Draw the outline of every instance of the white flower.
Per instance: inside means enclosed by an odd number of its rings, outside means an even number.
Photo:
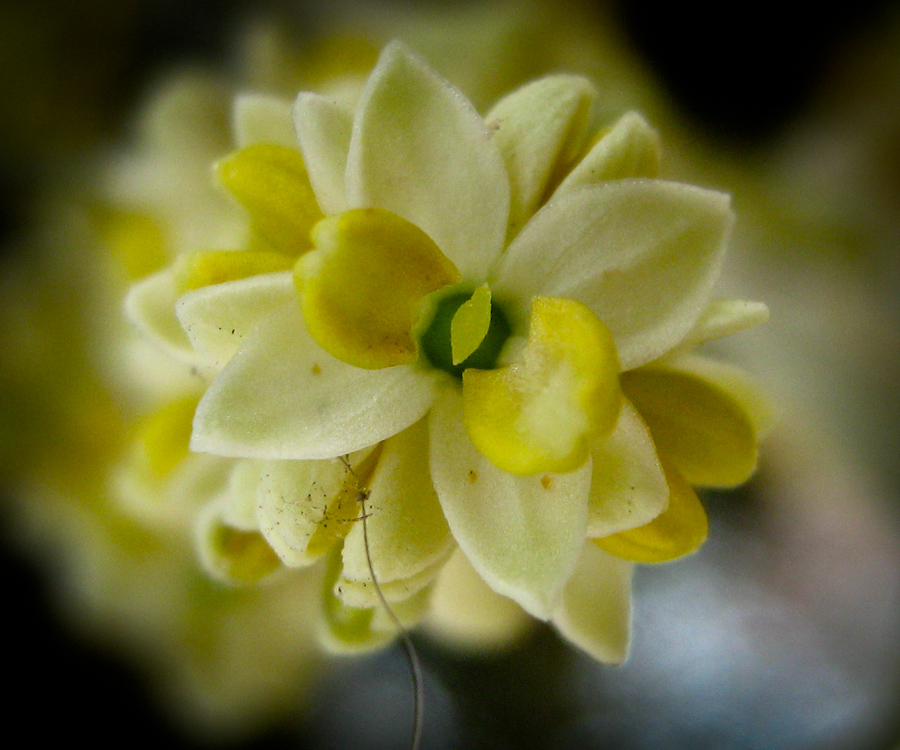
[[[264,460],[257,496],[259,528],[287,565],[308,565],[343,542],[341,566],[332,564],[341,617],[376,606],[355,499],[365,486],[373,569],[386,594],[414,621],[424,610],[424,596],[456,544],[486,583],[603,660],[621,660],[628,639],[631,560],[662,561],[695,549],[705,537],[706,517],[689,485],[741,482],[754,469],[759,399],[736,372],[678,352],[764,320],[764,306],[734,301],[709,303],[733,221],[726,195],[659,179],[657,135],[637,115],[627,115],[601,137],[586,143],[593,89],[583,78],[553,75],[513,92],[482,119],[467,100],[400,44],[391,44],[370,76],[354,111],[316,94],[300,94],[292,111],[302,159],[284,143],[251,145],[219,165],[220,179],[249,212],[255,236],[250,251],[198,253],[132,291],[131,311],[145,327],[214,377],[195,414],[192,448],[217,455]],[[172,314],[158,300],[173,300],[180,285],[177,314],[194,351],[174,332]],[[351,470],[335,459],[349,454]]]

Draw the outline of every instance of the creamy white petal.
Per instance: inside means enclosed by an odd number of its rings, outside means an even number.
[[[430,375],[407,366],[368,371],[345,364],[325,352],[307,332],[297,302],[293,300],[263,320],[222,372],[218,374],[202,398],[195,417],[191,449],[226,456],[271,459],[319,459],[343,455],[378,442],[406,428],[424,415],[433,400],[435,383]]]
[[[631,624],[631,583],[633,564],[608,554],[589,541],[585,547],[575,572],[565,588],[560,605],[553,615],[552,622],[564,637],[596,659],[604,663],[618,664],[624,661],[628,652]]]
[[[555,174],[570,164],[583,144],[591,107],[596,91],[586,78],[568,75],[554,75],[539,79],[522,87],[500,100],[485,118],[504,159],[511,187],[508,239],[516,234],[536,210]]]
[[[531,220],[502,257],[492,287],[496,300],[517,300],[509,308],[520,330],[527,325],[528,301],[535,295],[568,297],[587,304],[613,333],[623,371],[656,359],[677,345],[694,325],[708,302],[710,291],[718,275],[733,220],[727,195],[687,185],[656,180],[621,180],[570,192],[552,200]]]
[[[327,547],[309,549],[310,541],[323,523],[328,523],[332,502],[340,491],[347,476],[347,471],[343,463],[336,459],[296,461],[283,460],[263,462],[256,498],[257,502],[256,513],[261,533],[286,565],[293,567],[302,567],[312,564],[328,551]],[[337,519],[332,520],[336,523],[342,523]]]
[[[687,348],[697,346],[712,340],[723,338],[767,322],[769,317],[768,307],[762,302],[733,299],[711,300],[680,346]]]
[[[431,602],[429,614],[425,624],[430,634],[456,647],[468,651],[491,652],[512,645],[524,635],[533,621],[514,601],[493,591],[472,567],[465,555],[458,548],[443,567],[437,579]]]
[[[297,139],[293,131],[291,113],[291,103],[279,97],[260,94],[245,94],[236,97],[233,107],[233,118],[236,144],[240,148],[256,144],[272,144],[297,149]]]
[[[455,539],[476,570],[495,591],[514,600],[535,617],[547,619],[555,608],[562,590],[576,563],[585,537],[591,468],[589,460],[580,470],[566,474],[518,476],[497,469],[474,448],[466,433],[461,394],[454,385],[440,391],[430,414],[431,458],[432,477],[445,515]]]
[[[376,207],[391,210],[424,230],[455,265],[467,281],[481,283],[488,268],[503,248],[509,208],[509,184],[500,153],[488,130],[471,103],[404,46],[396,42],[387,46],[364,89],[354,123],[347,168],[347,191],[350,207]]]
[[[668,507],[669,489],[648,428],[630,402],[624,399],[617,427],[609,436],[595,442],[591,451],[593,470],[587,528],[588,537],[596,538],[638,527],[650,522]]]
[[[369,553],[375,575],[386,596],[393,593],[392,584],[403,584],[395,594],[401,598],[406,598],[431,581],[455,546],[432,483],[429,468],[428,430],[426,420],[421,420],[413,426],[384,442],[376,468],[366,487],[369,491],[365,506]],[[363,524],[356,522],[346,537],[343,549],[343,570],[338,585],[344,587],[343,598],[346,603],[355,606],[374,606],[377,602],[367,558]],[[361,590],[353,600],[347,596],[354,584]]]
[[[199,288],[182,296],[176,304],[176,314],[193,347],[216,369],[224,367],[261,320],[267,317],[274,311],[291,303],[298,304],[291,271],[277,273],[261,274],[247,278]]]
[[[227,485],[220,497],[222,522],[231,527],[243,531],[259,531],[259,524],[257,514],[257,496],[262,472],[263,462],[247,459],[234,461],[228,480]]]
[[[169,268],[152,275],[133,285],[125,298],[125,313],[139,333],[168,355],[185,364],[205,368],[209,364],[206,358],[194,350],[175,313],[175,307],[178,296],[173,271]]]
[[[296,136],[320,208],[326,216],[346,211],[349,207],[346,196],[345,175],[354,116],[350,109],[337,101],[314,93],[303,92],[296,99],[293,110],[293,119]]]
[[[554,193],[555,198],[579,188],[615,179],[650,177],[656,177],[659,171],[661,154],[661,145],[658,133],[637,113],[629,112],[622,116],[607,133],[602,136],[565,178]]]

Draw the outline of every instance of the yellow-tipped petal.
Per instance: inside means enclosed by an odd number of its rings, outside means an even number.
[[[266,273],[288,270],[295,264],[294,259],[281,253],[247,250],[245,251],[201,251],[189,253],[181,256],[175,265],[175,284],[181,294],[207,286],[245,278]]]
[[[581,466],[588,457],[591,440],[611,430],[616,423],[621,402],[618,380],[619,365],[614,342],[608,328],[584,305],[570,299],[535,297],[532,303],[529,337],[522,363],[491,371],[468,369],[462,374],[466,430],[475,447],[497,467],[514,474],[523,475],[545,472],[570,472]]]
[[[316,201],[301,154],[293,149],[271,144],[254,144],[232,154],[217,164],[216,171],[222,183],[237,199],[250,215],[253,229],[279,252],[296,256],[310,248],[309,235],[311,228],[323,215]]]
[[[489,330],[491,319],[491,293],[488,285],[484,284],[475,291],[470,299],[461,305],[453,317],[451,324],[451,341],[452,361],[453,365],[457,365],[466,360],[479,346]]]
[[[460,274],[427,234],[406,220],[384,209],[354,209],[323,220],[314,227],[312,234],[315,250],[301,259],[296,268],[296,282],[301,293],[304,318],[309,331],[323,349],[344,362],[364,369],[378,369],[415,362],[419,350],[412,333],[420,314],[420,302],[425,295],[460,280]]]
[[[664,455],[691,485],[725,487],[737,486],[747,480],[757,466],[757,437],[753,417],[739,400],[717,384],[692,372],[663,366],[643,367],[622,375],[622,387],[649,427],[660,454]]]
[[[281,561],[259,532],[239,530],[221,523],[212,523],[201,541],[201,554],[207,568],[216,578],[232,584],[249,584],[257,582],[281,567]]]
[[[663,460],[663,466],[669,488],[669,505],[666,511],[644,526],[593,540],[601,548],[612,555],[640,563],[660,563],[673,560],[696,551],[705,540],[708,532],[708,518],[698,496],[676,469]]]

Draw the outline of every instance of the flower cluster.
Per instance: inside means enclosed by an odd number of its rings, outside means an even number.
[[[601,661],[622,661],[628,648],[632,563],[664,562],[697,550],[707,534],[707,518],[693,486],[729,487],[745,481],[756,468],[758,438],[769,417],[765,401],[741,372],[690,350],[764,321],[767,308],[756,302],[710,299],[733,221],[727,195],[659,179],[659,136],[634,112],[598,132],[591,117],[595,89],[582,77],[555,74],[526,85],[501,99],[485,117],[404,45],[391,43],[352,103],[302,92],[293,104],[265,96],[243,96],[235,106],[238,150],[215,164],[218,181],[242,212],[240,230],[187,247],[170,266],[133,286],[127,301],[128,315],[142,333],[193,372],[200,387],[157,413],[140,436],[144,475],[181,478],[178,492],[214,497],[202,515],[198,538],[207,568],[226,581],[255,582],[285,567],[322,567],[322,635],[330,648],[356,650],[382,645],[395,634],[379,603],[374,579],[404,624],[427,620],[449,633],[474,605],[498,614],[495,631],[503,636],[520,629],[524,613],[552,622],[564,636]],[[366,527],[359,523],[359,497],[365,497]]]

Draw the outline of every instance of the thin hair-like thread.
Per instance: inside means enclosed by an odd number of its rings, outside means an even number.
[[[388,603],[377,580],[372,561],[368,535],[366,502],[371,492],[360,485],[356,474],[349,462],[349,456],[340,456],[341,462],[356,481],[358,493],[357,499],[360,504],[364,546],[367,564],[377,597],[398,632],[408,664],[414,693],[414,718],[410,750],[419,750],[423,731],[425,694],[421,666],[417,651],[407,631]]]

